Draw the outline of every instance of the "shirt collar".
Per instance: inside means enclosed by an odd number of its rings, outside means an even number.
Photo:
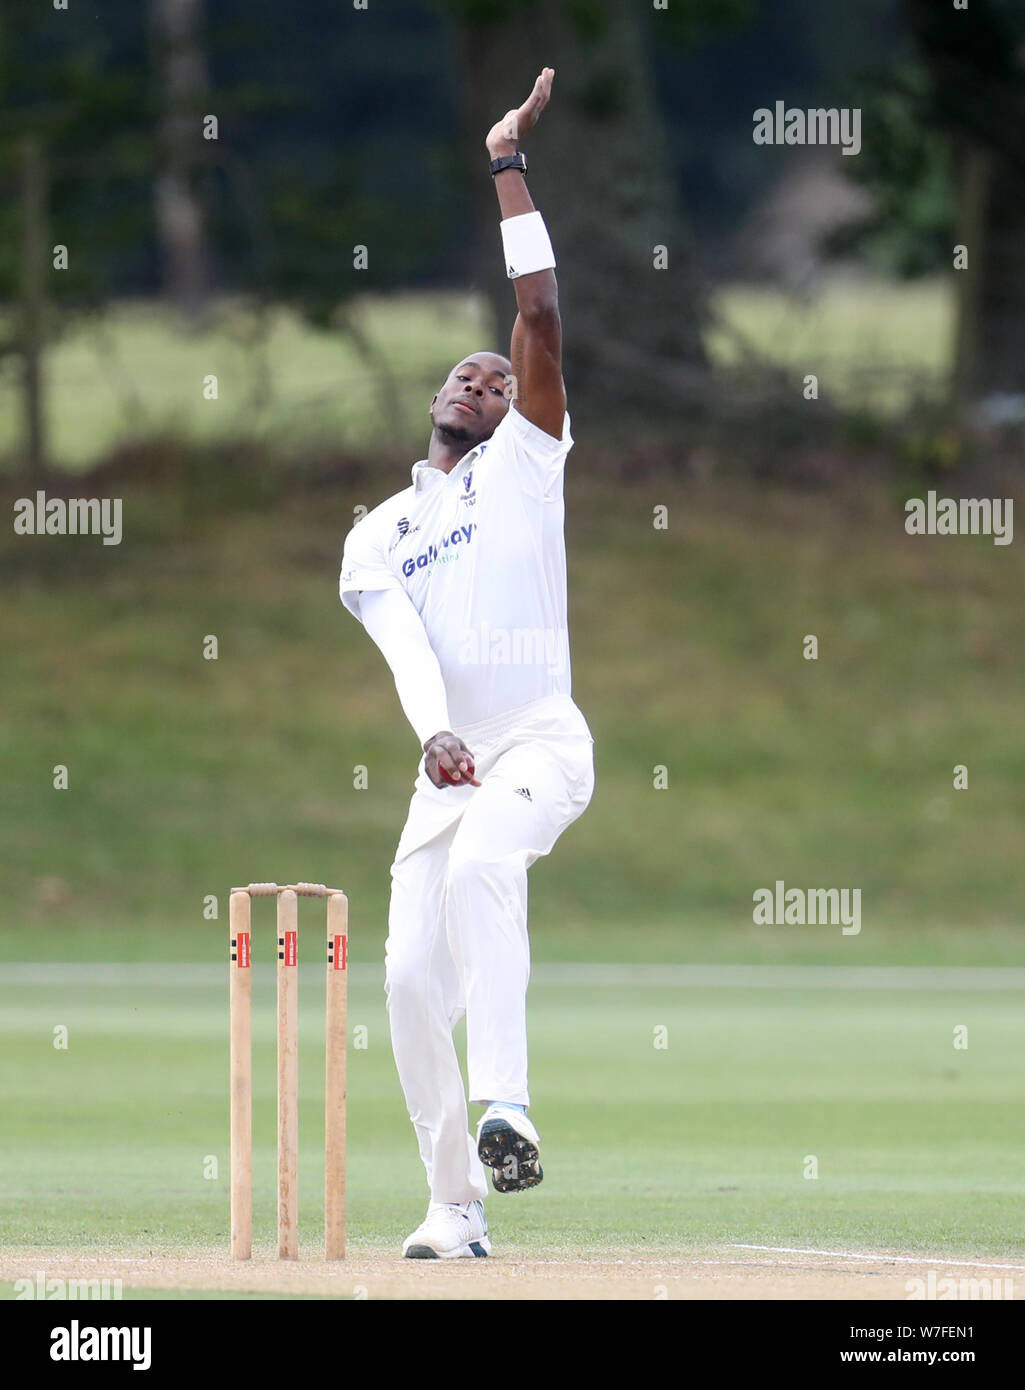
[[[430,465],[426,459],[418,461],[412,466],[411,475],[414,487],[417,492],[422,492],[426,487],[436,485],[436,480],[445,480],[454,476],[466,465],[473,462],[482,449],[479,444],[466,454],[448,474],[437,468]]]

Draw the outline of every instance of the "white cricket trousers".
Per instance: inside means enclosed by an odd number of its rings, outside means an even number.
[[[395,1061],[434,1203],[463,1203],[487,1196],[486,1174],[468,1129],[467,1097],[451,1032],[465,1013],[469,1098],[479,1104],[499,1100],[528,1105],[526,1007],[530,957],[527,923],[527,869],[588,806],[594,787],[593,741],[584,717],[568,695],[552,695],[457,731],[472,753],[481,787],[436,787],[427,779],[422,758],[408,817],[393,862],[386,963],[386,995]]]

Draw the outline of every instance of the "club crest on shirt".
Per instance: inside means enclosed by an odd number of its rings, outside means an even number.
[[[463,479],[463,491],[462,501],[469,506],[475,505],[476,497],[476,490],[471,491],[473,476],[473,472],[471,468],[466,474]]]

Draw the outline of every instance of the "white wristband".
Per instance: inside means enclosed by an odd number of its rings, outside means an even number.
[[[535,211],[505,219],[500,224],[508,278],[516,278],[542,270],[555,268],[556,262],[549,236],[540,211]]]

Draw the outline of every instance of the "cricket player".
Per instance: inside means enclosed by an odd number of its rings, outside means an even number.
[[[524,1191],[542,1181],[539,1134],[527,1112],[529,1103],[525,1009],[530,959],[527,926],[527,869],[588,806],[594,786],[593,739],[571,696],[564,533],[563,471],[572,443],[561,365],[561,327],[551,241],[526,186],[518,139],[532,129],[549,100],[554,70],[545,67],[526,102],[495,125],[486,138],[501,216],[501,243],[518,306],[509,356],[478,350],[454,366],[429,407],[433,428],[426,458],[412,466],[412,485],[379,505],[351,530],[345,544],[340,584],[342,602],[363,624],[391,667],[402,708],[424,749],[407,818],[392,865],[385,991],[394,1055],[431,1193],[426,1218],[402,1245],[408,1258],[481,1257],[491,1250],[484,1210],[487,1166],[498,1193]],[[465,1014],[469,1102],[486,1107],[473,1137],[468,1131],[467,1098],[451,1031]]]

